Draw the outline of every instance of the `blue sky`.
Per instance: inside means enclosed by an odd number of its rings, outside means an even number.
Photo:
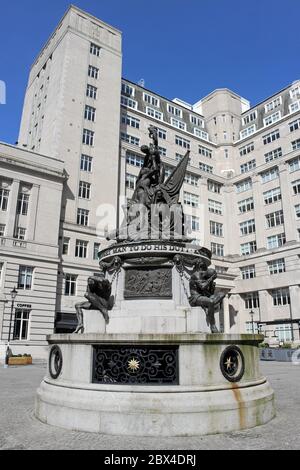
[[[299,33],[300,1],[296,0],[196,0],[78,0],[74,0],[74,4],[123,31],[123,76],[135,82],[144,77],[147,87],[168,98],[178,97],[193,104],[214,89],[220,87],[227,87],[248,99],[254,104],[269,96],[300,77],[300,37]],[[40,49],[56,26],[70,3],[66,0],[16,0],[10,1],[0,0],[0,16],[1,20],[0,37],[0,80],[5,81],[7,88],[7,105],[0,105],[0,140],[11,143],[17,140],[24,94],[30,66]]]

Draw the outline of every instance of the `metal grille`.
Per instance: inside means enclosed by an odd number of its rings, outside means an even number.
[[[111,384],[161,385],[179,385],[178,360],[178,346],[121,346],[115,345],[113,346],[94,346],[93,375],[93,383],[104,384],[110,383]]]

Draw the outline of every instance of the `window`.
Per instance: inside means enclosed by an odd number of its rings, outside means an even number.
[[[167,149],[163,147],[161,147],[159,146],[158,148],[160,152],[160,155],[163,156],[167,156]]]
[[[194,216],[187,215],[184,217],[186,217],[185,219],[187,227],[191,229],[189,230],[195,231],[199,231],[200,229],[200,220],[198,217]]]
[[[275,333],[277,337],[280,342],[292,342],[292,325],[289,323],[288,323],[281,325],[277,325],[275,329]]]
[[[290,104],[289,107],[290,113],[292,113],[300,110],[300,101],[298,100],[299,101],[295,101],[295,102]]]
[[[93,146],[94,144],[94,137],[95,133],[93,131],[86,129],[84,129],[83,132],[83,144],[90,146]]]
[[[5,234],[5,228],[6,228],[5,224],[0,224],[0,235],[2,238]]]
[[[211,150],[206,147],[198,145],[200,146],[198,148],[199,154],[211,159],[212,157],[212,150]]]
[[[135,190],[136,186],[137,177],[135,175],[129,174],[127,172],[126,177],[126,182],[125,182],[127,190],[128,189]]]
[[[93,158],[90,156],[82,154],[81,157],[80,166],[80,170],[85,172],[89,172],[89,174],[92,170],[92,162]]]
[[[152,106],[159,107],[160,105],[160,100],[155,97],[154,96],[147,93],[143,93],[143,99],[144,101]]]
[[[266,164],[267,163],[274,160],[279,158],[282,157],[283,153],[282,152],[282,148],[280,147],[269,152],[264,155],[265,159]]]
[[[33,273],[33,269],[32,267],[24,266],[20,266],[19,268],[18,285],[18,289],[27,290],[31,290],[32,288]]]
[[[291,142],[292,148],[292,150],[295,150],[300,149],[300,139],[298,139],[296,140]]]
[[[204,127],[204,121],[200,118],[196,116],[192,115],[190,115],[190,122],[194,125],[198,127]]]
[[[76,240],[75,255],[75,257],[80,258],[87,258],[88,241],[78,240]]]
[[[26,216],[28,214],[29,200],[29,194],[23,193],[19,193],[17,203],[17,214]]]
[[[68,255],[69,253],[70,242],[70,238],[65,237],[63,238],[62,253],[64,255]]]
[[[250,211],[254,209],[254,202],[253,197],[251,197],[244,200],[238,202],[238,206],[239,210],[240,213],[244,213],[248,211]]]
[[[224,266],[215,266],[215,269],[218,274],[223,274],[227,273],[229,268]]]
[[[270,249],[277,248],[283,246],[286,242],[286,238],[285,233],[281,233],[267,238],[267,248]]]
[[[221,202],[217,201],[216,201],[209,199],[208,202],[208,208],[209,212],[222,215],[223,213],[223,207]]]
[[[186,125],[185,123],[174,118],[171,118],[171,125],[177,128],[182,130],[186,130]]]
[[[205,172],[212,174],[213,172],[213,167],[206,164],[202,162],[199,162],[199,169]]]
[[[300,204],[297,204],[295,207],[295,213],[297,218],[300,218]]]
[[[184,204],[194,207],[198,207],[199,205],[199,197],[196,195],[188,192],[184,192]]]
[[[26,228],[18,227],[17,228],[15,232],[15,238],[17,238],[19,240],[25,240],[26,232]]]
[[[134,97],[135,93],[135,91],[134,87],[131,86],[126,83],[122,83],[122,92],[123,94],[128,95]]]
[[[196,176],[190,173],[186,173],[185,178],[184,182],[185,181],[188,185],[189,184],[193,186],[198,186],[198,184],[199,178]]]
[[[85,106],[85,111],[84,118],[89,121],[95,122],[96,110],[95,108],[88,105]]]
[[[91,43],[90,48],[90,52],[91,54],[96,56],[98,57],[100,56],[100,52],[101,48],[93,43]]]
[[[240,226],[240,234],[244,236],[252,233],[255,233],[255,220],[253,219],[246,221],[239,224]]]
[[[279,226],[284,224],[284,219],[283,210],[279,210],[279,211],[274,212],[266,215],[267,225],[268,228]]]
[[[212,255],[219,256],[224,256],[224,245],[212,242],[211,243],[211,249]]]
[[[241,165],[240,167],[241,171],[242,174],[250,171],[255,168],[256,168],[256,160],[254,159],[250,161]]]
[[[76,296],[77,284],[77,276],[72,274],[66,274],[65,277],[65,296]]]
[[[292,182],[293,191],[295,195],[300,194],[300,179]]]
[[[140,142],[140,139],[136,137],[123,132],[121,134],[121,140],[131,144],[134,145],[139,146]]]
[[[5,211],[7,211],[9,195],[9,190],[1,188],[0,189],[0,210]]]
[[[244,146],[239,149],[240,155],[240,156],[244,156],[247,155],[253,151],[254,151],[254,143],[252,142]]]
[[[147,107],[146,110],[146,114],[151,117],[158,120],[163,120],[163,113],[159,111],[149,107]]]
[[[99,69],[96,67],[90,65],[88,71],[88,76],[91,78],[98,79],[99,77]]]
[[[290,161],[289,162],[289,168],[290,172],[292,172],[296,171],[300,169],[300,157],[298,157]]]
[[[250,242],[246,242],[248,243],[241,244],[241,255],[249,255],[256,252],[257,250],[257,246],[256,241],[252,241]]]
[[[98,260],[98,253],[100,249],[100,243],[94,243],[93,258],[94,260]]]
[[[131,127],[138,129],[140,128],[140,120],[129,115],[122,115],[121,120],[122,123]]]
[[[121,105],[127,107],[134,109],[137,109],[137,102],[130,98],[123,96],[121,96]]]
[[[78,208],[77,213],[77,224],[80,225],[84,226],[88,226],[89,222],[89,210]]]
[[[163,129],[157,128],[158,133],[158,137],[161,139],[166,140],[167,134],[167,132]]]
[[[210,221],[210,234],[219,237],[223,237],[223,225],[224,224],[213,221]]]
[[[281,273],[285,272],[285,262],[284,258],[280,258],[280,259],[273,260],[268,262],[269,271],[270,275],[278,274]]]
[[[208,191],[219,194],[221,193],[222,184],[221,184],[217,182],[211,181],[213,180],[209,180],[207,181]]]
[[[278,178],[279,176],[279,171],[278,167],[274,167],[272,168],[262,173],[261,172],[262,183],[266,183],[273,180]]]
[[[86,199],[90,199],[91,188],[91,184],[86,182],[80,181],[79,186],[79,198]]]
[[[176,161],[180,162],[180,161],[186,156],[178,153],[177,154],[176,152],[175,157]],[[191,158],[190,156],[188,162],[190,166],[191,163]]]
[[[201,138],[202,139],[208,141],[209,139],[208,133],[200,129],[196,128],[194,128],[194,135]]]
[[[15,316],[13,338],[14,341],[19,341],[26,340],[28,339],[29,327],[30,310],[20,309],[16,309],[15,314]]]
[[[252,125],[245,129],[240,132],[240,138],[243,139],[251,135],[256,132],[256,125],[254,125],[256,124]]]
[[[263,136],[263,141],[264,145],[266,145],[280,138],[280,133],[278,129],[270,133]]]
[[[93,99],[97,99],[97,94],[98,90],[97,87],[93,86],[89,84],[87,86],[86,96],[89,98]]]
[[[251,179],[247,179],[242,181],[241,182],[236,184],[236,191],[237,193],[241,193],[246,191],[252,189],[252,181]]]
[[[242,279],[247,280],[247,279],[251,279],[256,277],[256,274],[255,265],[248,265],[250,266],[246,266],[241,268],[240,267]]]
[[[264,125],[264,126],[268,126],[276,122],[281,119],[281,113],[280,111],[276,111],[278,112],[274,113],[267,117],[263,119]]]
[[[179,136],[175,136],[175,143],[180,146],[189,150],[190,148],[190,141]]]
[[[257,112],[256,110],[252,112],[251,113],[244,117],[243,118],[243,125],[245,125],[249,124],[255,120],[257,119]]]
[[[289,305],[290,303],[290,298],[289,289],[287,288],[281,288],[279,289],[275,289],[271,291],[271,295],[273,299],[273,305],[276,306],[280,306]]]
[[[298,86],[294,86],[290,91],[290,96],[293,100],[294,99],[300,96],[300,85],[296,85]]]
[[[165,166],[165,175],[167,179],[171,174],[173,171],[173,167],[167,166]]]
[[[176,107],[169,104],[168,105],[167,107],[168,113],[175,115],[174,116],[182,118],[182,110]]]
[[[245,301],[245,309],[248,309],[259,308],[259,296],[258,292],[251,292],[246,294],[244,299]]]
[[[142,167],[144,163],[144,158],[130,151],[127,151],[126,154],[126,162],[131,165],[138,167]]]
[[[280,187],[278,187],[263,193],[264,198],[264,202],[267,206],[268,205],[281,200],[281,191]]]
[[[300,127],[300,118],[296,120],[290,123],[289,122],[289,126],[290,132],[292,132],[299,129]]]
[[[279,97],[277,97],[273,100],[269,102],[265,105],[265,112],[267,113],[272,111],[281,105],[282,101],[282,99],[280,95]]]

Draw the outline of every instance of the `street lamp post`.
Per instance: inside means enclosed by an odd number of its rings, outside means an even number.
[[[5,367],[8,367],[9,358],[10,346],[11,335],[12,323],[14,307],[14,303],[17,295],[18,293],[15,287],[10,293],[11,297],[11,307],[10,320],[9,327],[8,342],[6,352],[5,363]]]
[[[254,321],[253,319],[255,314],[252,309],[250,312],[251,317],[252,329],[252,334],[255,334],[254,327]]]

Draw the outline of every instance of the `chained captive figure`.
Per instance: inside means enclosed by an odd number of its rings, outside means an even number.
[[[104,274],[100,274],[99,276],[93,276],[88,278],[87,289],[85,296],[87,301],[75,304],[75,307],[78,323],[75,333],[84,332],[83,317],[83,310],[99,310],[102,314],[105,320],[106,325],[109,321],[108,311],[113,309],[114,303],[114,296],[111,296],[111,284],[108,280],[104,278]]]
[[[218,277],[216,272],[213,268],[208,269],[206,265],[203,261],[197,261],[190,279],[190,295],[189,302],[192,307],[197,307],[199,306],[207,310],[207,320],[212,333],[218,333],[215,321],[215,312],[216,306],[220,304],[225,296],[225,293],[215,293],[215,279]]]

